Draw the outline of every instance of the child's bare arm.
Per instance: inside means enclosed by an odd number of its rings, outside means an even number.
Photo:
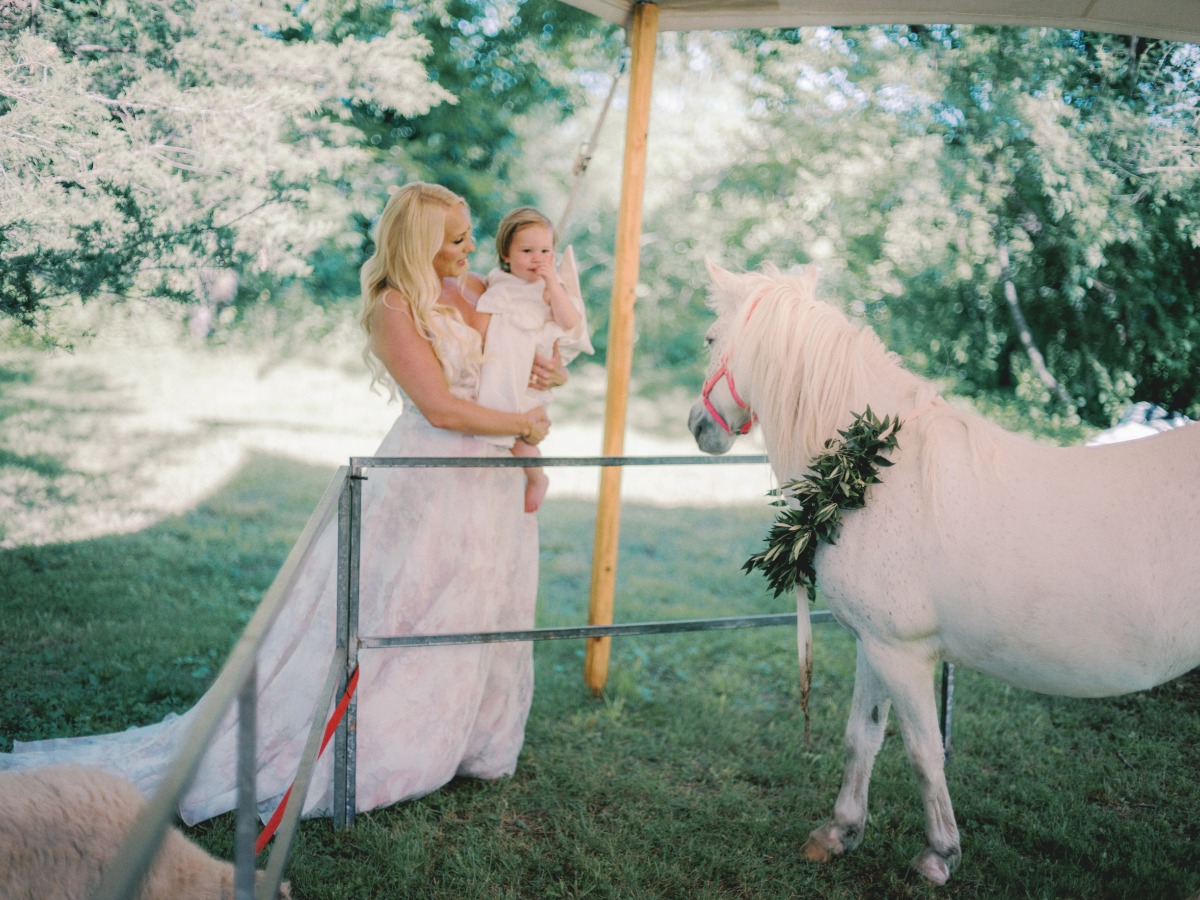
[[[548,260],[543,267],[539,267],[539,273],[545,285],[544,298],[550,307],[553,321],[565,330],[571,330],[579,320],[579,315],[558,278],[554,268],[553,262]]]

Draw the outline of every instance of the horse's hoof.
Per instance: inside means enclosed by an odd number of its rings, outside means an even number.
[[[828,862],[834,857],[856,848],[861,841],[861,829],[839,826],[831,822],[811,832],[802,850],[804,856],[811,861],[821,863]]]
[[[913,860],[910,867],[931,883],[938,886],[946,884],[961,855],[956,848],[946,856],[928,847]]]
[[[803,855],[810,861],[816,863],[826,863],[832,861],[833,855],[829,849],[823,846],[814,839],[810,837],[806,842],[802,849]]]

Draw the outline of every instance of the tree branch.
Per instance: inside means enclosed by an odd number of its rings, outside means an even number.
[[[117,47],[93,44],[80,44],[73,48],[76,53],[84,52],[105,53],[131,53],[135,49],[131,46]]]
[[[1002,229],[997,227],[997,246],[1003,284],[1003,293],[1019,337],[1035,373],[1039,379],[1065,407],[1072,407],[1072,401],[1066,390],[1049,370],[1034,338],[1022,311],[1012,275],[1010,258],[1007,240]]]

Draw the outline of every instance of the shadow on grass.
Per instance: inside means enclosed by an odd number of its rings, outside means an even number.
[[[108,731],[159,720],[168,712],[187,708],[208,687],[276,573],[332,472],[275,458],[257,458],[248,463],[221,490],[188,512],[136,533],[0,551],[0,582],[6,587],[4,614],[0,621],[0,662],[8,701],[0,710],[0,733],[8,750],[13,740]]]

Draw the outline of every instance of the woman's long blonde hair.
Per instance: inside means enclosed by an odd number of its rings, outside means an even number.
[[[445,314],[457,316],[458,311],[445,305],[435,314],[441,292],[441,284],[432,264],[445,239],[445,223],[448,210],[459,204],[466,206],[466,201],[454,192],[437,184],[414,182],[397,189],[390,197],[377,224],[374,254],[361,266],[360,275],[362,302],[359,321],[367,339],[363,357],[372,374],[372,386],[379,382],[387,382],[390,392],[395,390],[373,348],[376,309],[381,304],[388,305],[384,298],[389,289],[397,291],[406,304],[420,333],[430,341],[439,360],[446,365],[438,346],[448,335],[440,319]]]

